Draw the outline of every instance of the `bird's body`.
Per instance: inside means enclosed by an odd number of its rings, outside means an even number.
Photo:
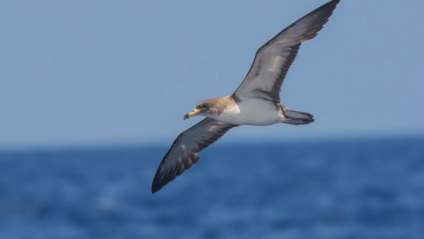
[[[221,113],[206,116],[215,120],[220,121],[231,124],[238,125],[250,125],[263,126],[270,125],[283,122],[285,118],[282,112],[280,104],[275,102],[253,98],[249,98],[244,100],[239,101],[239,103],[230,96],[213,99],[226,102],[224,109]]]
[[[250,125],[263,126],[270,125],[278,123],[283,122],[284,117],[279,106],[275,102],[267,101],[262,100],[254,98],[250,98],[242,101],[235,107],[232,108],[228,113],[225,111],[214,119],[228,123],[239,125]]]
[[[153,193],[159,190],[165,185],[198,161],[200,151],[216,141],[230,129],[240,125],[249,125],[264,126],[279,123],[284,123],[297,125],[310,123],[314,121],[312,114],[287,109],[280,101],[279,94],[281,86],[290,66],[294,60],[302,42],[314,38],[328,20],[340,0],[332,0],[306,15],[282,31],[260,48],[257,52],[251,68],[242,83],[232,95],[228,96],[204,100],[197,104],[193,111],[185,115],[184,119],[199,115],[207,117],[197,124],[180,134],[174,142],[164,157],[155,175],[152,186]]]

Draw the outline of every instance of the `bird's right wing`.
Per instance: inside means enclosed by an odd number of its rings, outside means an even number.
[[[298,20],[282,31],[260,48],[257,52],[251,68],[243,81],[234,94],[237,98],[246,98],[250,97],[261,98],[277,102],[280,102],[279,94],[284,78],[296,56],[302,42],[314,38],[328,20],[336,6],[340,0],[332,0],[311,12]]]
[[[203,149],[213,143],[226,133],[228,130],[238,125],[230,124],[214,120],[215,119],[207,118],[180,134],[176,139],[162,160],[153,179],[152,188],[152,194],[159,190],[165,185],[181,174],[193,164],[197,162],[199,158],[198,153]]]

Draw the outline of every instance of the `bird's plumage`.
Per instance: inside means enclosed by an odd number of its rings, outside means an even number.
[[[185,131],[178,136],[164,157],[154,177],[152,188],[152,192],[156,192],[169,182],[189,168],[198,161],[199,157],[198,152],[216,141],[230,129],[236,125],[221,122],[210,118],[206,118]]]
[[[251,67],[245,78],[235,92],[230,96],[206,100],[199,103],[194,111],[185,115],[185,119],[200,114],[206,116],[207,118],[180,134],[174,142],[160,163],[153,180],[152,189],[153,193],[159,190],[165,185],[198,161],[200,151],[217,140],[233,127],[244,124],[261,125],[268,125],[281,122],[291,124],[306,124],[314,121],[311,114],[287,109],[280,103],[279,92],[284,79],[290,66],[294,60],[302,42],[314,38],[328,20],[340,0],[332,0],[301,18],[282,31],[264,45],[257,51]]]
[[[234,94],[238,97],[259,97],[277,102],[280,102],[279,93],[281,86],[286,75],[298,52],[300,46],[303,41],[314,38],[328,20],[339,1],[335,0],[327,3],[306,15],[282,31],[260,48],[257,51],[251,67],[245,78]]]

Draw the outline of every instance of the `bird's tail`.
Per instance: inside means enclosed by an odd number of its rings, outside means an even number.
[[[313,115],[305,112],[301,112],[292,110],[285,109],[283,112],[283,116],[284,115],[286,119],[282,122],[284,123],[296,125],[308,124],[309,123],[314,122],[314,120]]]

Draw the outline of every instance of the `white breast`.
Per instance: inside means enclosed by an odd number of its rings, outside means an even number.
[[[213,117],[214,119],[228,123],[239,125],[269,125],[281,122],[282,118],[281,110],[272,102],[254,98],[248,99],[242,101],[236,105],[223,111],[221,114]]]

